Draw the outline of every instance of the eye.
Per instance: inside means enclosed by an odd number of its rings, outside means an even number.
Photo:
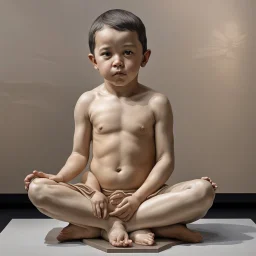
[[[105,52],[100,55],[109,57],[109,55],[107,55],[111,53],[109,52]]]
[[[129,50],[126,50],[125,53],[131,53],[126,55],[131,55],[133,52]]]

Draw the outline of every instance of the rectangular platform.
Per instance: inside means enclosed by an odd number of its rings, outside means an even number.
[[[10,222],[0,234],[0,256],[17,256],[21,255],[32,256],[53,256],[57,255],[66,256],[74,255],[79,256],[92,255],[96,256],[101,255],[134,255],[135,252],[129,253],[121,253],[112,251],[108,253],[102,251],[82,242],[82,240],[60,243],[56,240],[56,236],[63,227],[67,226],[68,223],[52,219],[12,219]],[[169,255],[176,256],[180,255],[201,256],[199,255],[216,256],[225,255],[240,256],[244,255],[249,256],[256,256],[256,224],[250,219],[202,219],[187,225],[191,230],[200,231],[204,238],[204,242],[196,244],[183,243],[173,246],[158,253],[153,253],[153,255]],[[135,255],[147,255],[147,252],[139,253]]]

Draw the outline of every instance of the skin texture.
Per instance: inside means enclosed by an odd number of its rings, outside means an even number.
[[[166,96],[138,82],[138,75],[140,67],[145,67],[151,54],[149,49],[142,55],[142,47],[135,32],[127,31],[117,31],[106,26],[103,30],[96,32],[96,45],[94,53],[88,56],[94,67],[104,79],[104,83],[92,90],[86,92],[79,98],[74,111],[75,121],[75,128],[73,152],[63,169],[56,175],[35,171],[27,176],[24,181],[30,200],[42,213],[53,218],[65,221],[70,223],[58,237],[60,241],[101,236],[115,246],[131,246],[132,241],[139,244],[150,245],[154,244],[154,235],[165,237],[172,237],[191,242],[202,242],[201,234],[187,229],[185,225],[203,217],[212,205],[215,195],[217,184],[207,177],[183,182],[169,187],[156,196],[147,200],[147,196],[155,192],[166,182],[173,172],[175,160],[174,153],[173,118],[171,104]],[[63,186],[58,182],[67,182],[79,174],[85,168],[89,154],[89,147],[92,140],[93,146],[93,158],[88,171],[84,174],[82,181],[97,191],[91,201],[75,191]],[[117,194],[108,201],[101,192],[101,188],[115,190],[133,189],[137,191],[130,196],[124,198]],[[109,204],[114,206],[111,211],[107,210]],[[128,43],[133,44],[134,47],[123,46]],[[77,166],[76,171],[68,166]],[[101,50],[105,46],[109,46],[108,50]],[[125,75],[114,75],[118,71]]]

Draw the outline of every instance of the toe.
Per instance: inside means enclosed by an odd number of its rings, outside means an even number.
[[[118,242],[115,240],[114,240],[110,243],[114,246],[118,246]]]
[[[118,235],[116,239],[116,242],[119,243],[120,243],[120,242],[122,239],[121,235]]]
[[[143,239],[142,242],[143,245],[147,245],[148,244],[148,240],[147,239]]]
[[[128,243],[126,239],[122,240],[124,241],[121,241],[123,246],[126,247],[128,246]]]
[[[146,239],[150,242],[154,240],[153,239],[149,237]]]
[[[119,246],[121,247],[125,247],[125,245],[124,241],[120,241]]]
[[[125,240],[125,245],[128,246],[129,246],[130,242],[129,244],[129,239],[128,235],[129,234],[125,235],[125,239],[124,242]]]
[[[152,240],[148,239],[146,239],[146,243],[149,245],[150,245],[154,242]]]

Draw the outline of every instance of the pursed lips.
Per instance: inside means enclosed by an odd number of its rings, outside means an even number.
[[[117,75],[125,75],[125,73],[120,72],[116,72],[114,75],[114,76]]]

